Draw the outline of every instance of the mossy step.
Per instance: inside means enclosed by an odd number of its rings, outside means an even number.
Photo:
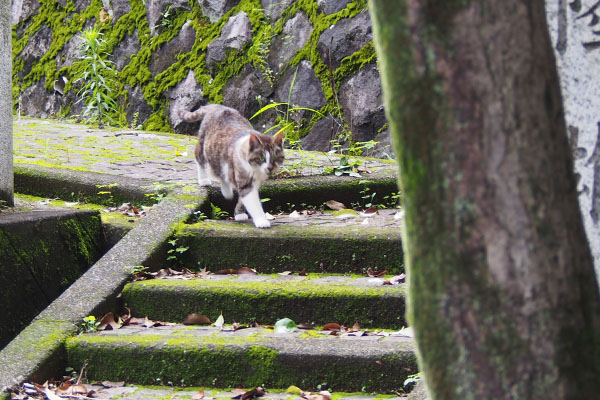
[[[284,317],[290,318],[296,322],[322,325],[333,322],[352,326],[357,320],[362,327],[382,327],[398,329],[405,325],[405,285],[383,285],[384,278],[374,278],[351,276],[321,276],[313,273],[308,276],[288,275],[212,275],[188,280],[158,279],[130,283],[123,289],[123,299],[134,315],[161,321],[181,322],[191,313],[205,314],[214,322],[221,311],[227,322],[271,324]]]
[[[280,334],[264,328],[251,328],[234,331],[224,331],[211,327],[188,327],[178,325],[152,328],[127,327],[116,330],[72,337],[66,341],[68,365],[77,370],[87,361],[87,376],[89,380],[125,381],[134,384],[144,384],[169,383],[175,385],[226,387],[246,387],[261,386],[275,388],[285,388],[294,385],[310,391],[323,384],[336,391],[350,391],[387,392],[399,390],[407,376],[417,372],[417,364],[412,339],[405,336],[386,337],[372,336],[355,337],[313,336],[300,331]]]
[[[379,269],[386,269],[393,273],[404,272],[403,257],[399,221],[393,219],[397,210],[384,210],[377,217],[365,218],[359,216],[342,220],[330,214],[322,214],[293,217],[289,215],[277,216],[269,229],[256,229],[251,222],[219,221],[209,220],[183,226],[178,230],[176,246],[187,250],[176,255],[181,264],[190,268],[205,267],[215,270],[245,265],[264,273],[282,272],[286,270],[337,273],[359,273],[368,268]]]
[[[166,382],[163,386],[157,385],[122,385],[116,384],[112,387],[96,384],[86,384],[86,389],[96,391],[95,397],[107,400],[111,399],[118,400],[130,400],[151,399],[172,400],[197,399],[203,393],[205,399],[217,399],[228,400],[240,395],[239,388],[218,389],[211,387],[181,387],[170,385]],[[399,397],[398,394],[388,394],[357,392],[352,393],[344,392],[332,392],[331,400],[406,400],[406,397]],[[259,400],[303,400],[301,393],[298,389],[303,389],[292,386],[288,390],[264,388],[265,393]],[[107,386],[111,386],[109,382],[105,382]]]

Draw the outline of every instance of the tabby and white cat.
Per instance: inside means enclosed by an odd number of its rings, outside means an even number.
[[[198,135],[198,142],[195,149],[195,157],[197,164],[198,183],[202,186],[209,186],[212,178],[220,181],[222,194],[227,199],[233,199],[235,189],[238,194],[238,201],[234,213],[235,221],[243,221],[249,219],[245,211],[251,215],[255,227],[266,228],[271,226],[263,210],[258,192],[261,185],[284,161],[283,142],[283,133],[274,137],[261,134],[252,128],[249,122],[235,109],[216,104],[209,104],[192,112],[180,111],[179,116],[186,122],[202,121]]]

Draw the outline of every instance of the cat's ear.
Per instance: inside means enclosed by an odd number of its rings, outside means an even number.
[[[274,144],[279,147],[283,147],[284,132],[281,132],[275,136],[274,139]]]
[[[251,134],[249,138],[249,148],[251,151],[255,149],[257,147],[261,145],[261,142],[258,136],[253,134]]]

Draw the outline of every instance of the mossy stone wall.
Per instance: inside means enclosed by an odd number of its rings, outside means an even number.
[[[3,313],[0,328],[0,349],[5,345],[41,311],[57,297],[101,256],[105,250],[103,234],[99,213],[92,211],[64,211],[43,211],[0,215],[0,301],[0,307]]]
[[[83,102],[78,102],[76,79],[81,76],[82,65],[79,59],[80,32],[92,26],[99,26],[107,42],[106,51],[118,69],[115,91],[119,106],[116,118],[122,126],[142,126],[148,130],[194,133],[195,127],[183,124],[176,118],[176,108],[194,108],[206,103],[223,103],[239,109],[248,117],[270,101],[289,101],[298,106],[316,109],[319,113],[305,111],[292,115],[298,126],[289,139],[304,138],[307,149],[328,150],[330,138],[351,133],[351,140],[376,140],[381,142],[380,151],[391,153],[383,110],[378,73],[359,74],[365,68],[375,70],[376,61],[366,0],[328,1],[305,0],[278,2],[262,0],[212,1],[223,9],[209,11],[204,2],[195,1],[91,0],[85,1],[23,0],[13,11],[13,106],[24,114],[42,117],[52,116],[63,117],[79,115]],[[234,18],[247,19],[250,26],[249,38],[227,37],[231,27],[224,28]],[[285,117],[273,110],[252,121],[262,131]],[[304,28],[302,33],[293,30],[296,26]]]

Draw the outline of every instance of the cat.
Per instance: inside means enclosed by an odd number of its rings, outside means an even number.
[[[208,104],[192,112],[180,110],[178,114],[181,119],[186,122],[202,121],[198,134],[198,140],[195,149],[198,182],[200,186],[209,186],[212,178],[220,181],[222,194],[227,199],[234,198],[234,189],[239,194],[233,218],[237,221],[244,221],[248,219],[247,211],[250,215],[256,228],[267,228],[271,226],[263,210],[258,192],[262,183],[284,163],[283,133],[273,136],[264,135],[253,129],[248,120],[235,109],[216,104]]]

